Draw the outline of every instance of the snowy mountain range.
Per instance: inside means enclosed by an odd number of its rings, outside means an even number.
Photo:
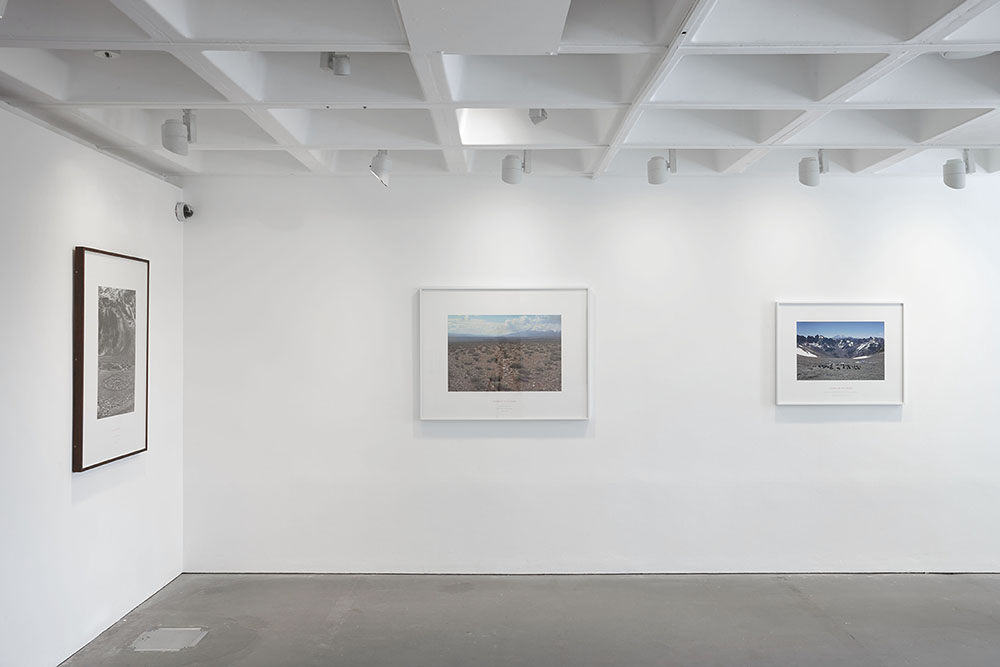
[[[818,335],[807,336],[797,335],[797,342],[798,354],[811,357],[852,359],[865,358],[884,352],[884,338],[879,337],[859,338],[837,336],[829,337]]]

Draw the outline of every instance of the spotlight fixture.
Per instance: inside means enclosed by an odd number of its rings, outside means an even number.
[[[946,186],[953,189],[963,189],[966,184],[966,175],[975,173],[975,164],[971,157],[971,151],[968,149],[963,149],[962,158],[948,159],[943,166],[943,181]]]
[[[164,148],[178,155],[187,156],[189,152],[189,144],[197,142],[197,135],[195,121],[195,114],[189,109],[184,109],[182,119],[169,119],[164,122],[161,128],[161,140]]]
[[[0,18],[1,20],[6,12],[7,3],[7,0],[0,0]]]
[[[335,75],[342,76],[347,76],[351,74],[351,67],[350,58],[347,54],[331,52],[321,52],[321,68],[332,71]]]
[[[660,185],[667,181],[668,172],[676,174],[677,170],[676,149],[668,149],[668,159],[661,156],[655,156],[650,159],[647,164],[647,180],[650,185]]]
[[[384,186],[389,187],[390,174],[392,166],[392,162],[387,150],[380,149],[372,159],[369,170]]]
[[[501,175],[503,182],[510,184],[518,184],[522,181],[522,177],[524,173],[531,174],[531,154],[529,150],[524,150],[522,158],[514,154],[509,154],[505,156],[502,162],[502,171]]]
[[[93,51],[93,55],[98,58],[104,60],[109,60],[117,58],[121,56],[121,50],[116,50],[100,49]]]
[[[542,108],[529,108],[529,118],[534,125],[537,125],[544,121],[548,118],[548,114],[546,109]]]
[[[828,164],[826,163],[823,149],[817,150],[817,157],[807,157],[802,159],[799,163],[799,180],[802,185],[813,187],[819,186],[820,180],[820,175],[828,172]]]

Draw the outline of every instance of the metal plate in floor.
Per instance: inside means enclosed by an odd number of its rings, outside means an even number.
[[[208,632],[200,628],[161,628],[145,632],[131,644],[133,650],[146,652],[150,651],[169,652],[178,651],[196,646]]]

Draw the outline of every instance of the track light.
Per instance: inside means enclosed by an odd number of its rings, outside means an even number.
[[[509,154],[505,156],[502,162],[502,171],[501,175],[503,182],[510,184],[519,184],[522,180],[522,175],[526,173],[531,174],[531,154],[529,150],[523,151],[523,158],[513,154]]]
[[[662,184],[666,182],[668,173],[677,173],[676,157],[676,149],[669,149],[668,153],[669,159],[662,156],[655,156],[650,159],[647,164],[647,179],[649,184],[654,185]]]
[[[802,159],[799,163],[799,180],[802,185],[813,187],[819,186],[820,180],[820,175],[828,172],[828,166],[826,162],[823,149],[817,150],[817,157],[807,157]]]
[[[321,68],[333,71],[334,74],[340,76],[347,76],[351,74],[351,69],[350,58],[347,54],[331,52],[323,52],[321,55]]]
[[[537,125],[544,121],[548,118],[548,114],[546,109],[542,108],[529,108],[529,118],[531,122],[535,125]]]
[[[1,20],[6,12],[7,3],[7,0],[0,0],[0,18]]]
[[[384,186],[389,187],[390,174],[392,166],[392,162],[387,150],[380,149],[372,159],[369,170]]]
[[[943,181],[945,185],[953,189],[963,189],[966,184],[966,175],[975,173],[975,164],[971,158],[971,153],[969,149],[963,149],[962,158],[958,158],[947,160],[943,166]]]
[[[178,155],[187,156],[189,152],[189,144],[197,142],[197,137],[195,121],[195,114],[189,109],[184,109],[182,119],[169,119],[164,122],[161,128],[161,141],[164,148]]]

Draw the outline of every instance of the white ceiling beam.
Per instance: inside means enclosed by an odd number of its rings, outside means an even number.
[[[458,124],[457,107],[451,99],[442,56],[438,53],[421,55],[411,54],[411,59],[417,78],[426,100],[435,105],[431,112],[432,121],[440,142],[446,146],[461,146],[462,143]],[[444,148],[443,154],[449,173],[468,173],[469,166],[464,149]]]
[[[965,2],[946,14],[915,36],[911,41],[915,43],[940,41],[996,5],[1000,4],[1000,0],[967,0]]]
[[[194,40],[178,38],[183,41],[174,41],[158,38],[145,41],[114,39],[62,39],[18,37],[6,37],[2,39],[4,47],[21,48],[99,50],[109,49],[124,51],[165,51],[171,53],[189,51],[245,51],[250,50],[264,52],[304,52],[341,51],[355,53],[408,53],[408,45],[401,43],[386,43],[360,42],[354,43],[338,42],[332,47],[330,42],[298,41],[269,41],[265,42],[250,40],[228,41],[224,40],[218,41]]]
[[[833,104],[844,102],[861,91],[912,61],[917,55],[911,52],[905,51],[891,54],[857,76],[836,89],[822,99],[820,103]]]
[[[171,43],[184,40],[184,36],[168,21],[147,2],[143,0],[109,0],[113,5],[134,23],[150,35],[152,39],[164,42]]]
[[[636,96],[631,105],[624,114],[612,136],[610,147],[596,164],[592,178],[597,178],[607,170],[617,150],[624,142],[644,110],[644,104],[650,101],[659,88],[681,60],[681,45],[693,35],[714,7],[718,0],[696,0],[685,19],[681,24],[662,58]]]

